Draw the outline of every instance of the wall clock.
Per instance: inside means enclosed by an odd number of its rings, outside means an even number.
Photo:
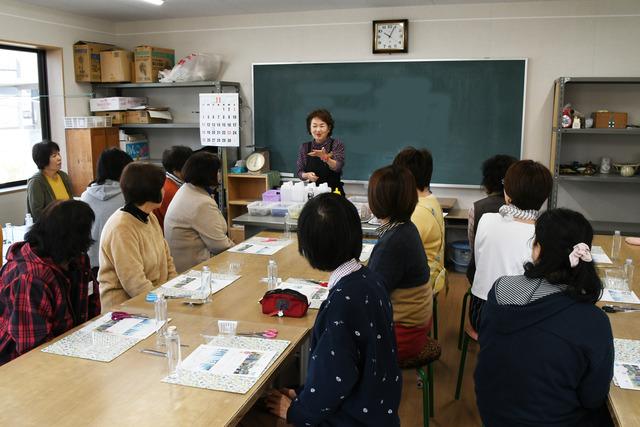
[[[393,19],[391,20],[379,20],[373,21],[373,53],[404,53],[408,52],[408,19]]]
[[[260,172],[264,166],[266,161],[265,156],[260,152],[254,152],[247,157],[246,162],[247,169],[251,172]]]

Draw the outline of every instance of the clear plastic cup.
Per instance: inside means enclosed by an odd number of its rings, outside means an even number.
[[[236,333],[238,321],[225,320],[218,320],[218,326],[219,334],[221,335],[230,336],[234,336]]]

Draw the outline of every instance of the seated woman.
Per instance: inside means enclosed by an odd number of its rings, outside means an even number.
[[[430,274],[429,284],[433,289],[434,295],[443,289],[446,283],[446,271],[444,267],[444,216],[440,205],[437,199],[430,191],[430,184],[433,168],[433,160],[430,152],[425,149],[418,150],[412,147],[404,148],[395,158],[393,165],[407,168],[412,174],[416,182],[418,198],[418,202],[411,216],[411,220],[417,228],[429,264]]]
[[[505,204],[503,183],[506,172],[511,165],[518,160],[510,155],[496,155],[484,161],[482,165],[482,184],[488,196],[477,201],[470,208],[468,214],[468,230],[467,232],[470,248],[474,249],[474,241],[480,219],[484,213],[497,213],[501,207]],[[475,258],[472,250],[472,256],[466,274],[470,284],[473,284],[473,280],[476,268],[475,263]]]
[[[118,209],[124,206],[124,198],[121,190],[119,181],[124,167],[133,161],[131,157],[123,151],[117,148],[111,148],[102,152],[98,160],[97,167],[97,177],[81,195],[81,200],[87,203],[93,210],[96,218],[93,225],[91,234],[94,242],[88,252],[92,268],[95,270],[96,276],[99,263],[99,247],[103,227],[110,216]]]
[[[162,164],[165,170],[166,176],[163,188],[164,190],[164,196],[160,206],[152,211],[158,220],[161,229],[164,229],[164,220],[168,207],[179,188],[184,184],[184,178],[182,172],[184,165],[193,152],[192,148],[185,146],[173,146],[168,149],[164,150],[162,157]]]
[[[164,171],[160,167],[148,163],[134,162],[126,166],[121,177],[120,184],[125,201],[125,206],[110,217],[104,227],[100,244],[99,269],[100,295],[104,312],[114,306],[142,293],[149,292],[177,275],[168,245],[156,218],[152,211],[160,205],[163,195]]]
[[[207,152],[199,152],[192,155],[184,165],[183,172],[185,183],[176,193],[165,216],[164,233],[174,259],[177,271],[184,271],[233,246],[234,242],[227,236],[227,224],[214,199],[215,188],[218,184],[218,173],[220,166],[220,162],[216,156]]]
[[[415,181],[408,169],[395,166],[388,166],[374,171],[369,181],[368,198],[371,211],[383,223],[377,230],[379,238],[371,254],[368,267],[383,277],[385,286],[393,304],[394,327],[398,346],[398,358],[401,366],[411,359],[418,358],[428,346],[427,335],[432,325],[433,291],[429,281],[430,272],[423,245],[416,227],[410,220],[418,199]]]
[[[320,307],[312,332],[308,373],[304,386],[296,391],[289,389],[271,391],[266,403],[272,412],[296,426],[315,425],[353,426],[357,425],[378,426],[400,426],[398,412],[402,386],[401,373],[397,364],[391,304],[380,275],[361,265],[358,260],[362,247],[362,233],[359,215],[353,205],[343,197],[332,194],[322,194],[310,200],[302,210],[298,223],[298,237],[299,251],[315,269],[332,272],[329,281],[329,295]]]
[[[91,244],[91,228],[94,218],[93,210],[82,201],[69,200],[50,203],[42,212],[40,218],[25,235],[25,241],[13,244],[8,250],[7,263],[2,270],[0,285],[0,365],[5,363],[54,338],[94,317],[100,313],[100,300],[98,296],[98,287],[91,273],[87,250]]]
[[[73,193],[71,180],[67,174],[61,170],[62,160],[59,145],[55,142],[46,140],[36,144],[32,148],[32,157],[34,162],[39,170],[28,180],[27,187],[27,210],[31,215],[35,222],[39,219],[44,208],[54,200],[67,200],[72,198]]]
[[[488,295],[481,319],[480,349],[475,376],[477,402],[484,426],[603,426],[612,425],[605,406],[613,373],[614,351],[611,327],[607,315],[594,305],[600,296],[602,287],[590,255],[593,233],[591,225],[580,213],[565,209],[552,209],[540,215],[535,225],[535,239],[532,252],[533,262],[526,265],[524,275],[500,277]]]
[[[328,110],[320,109],[312,112],[307,116],[306,123],[309,134],[313,137],[312,141],[303,143],[300,148],[297,159],[297,175],[301,180],[313,182],[317,184],[326,183],[331,187],[332,191],[338,190],[344,196],[343,184],[341,180],[342,170],[345,162],[344,145],[340,140],[331,137],[334,127],[334,121]]]
[[[472,288],[469,313],[471,325],[478,331],[482,307],[494,282],[501,276],[522,274],[526,263],[531,261],[531,249],[534,233],[534,224],[540,209],[551,192],[553,179],[548,169],[542,164],[529,160],[520,160],[508,168],[504,181],[505,205],[500,208],[499,213],[486,213],[480,218],[474,244],[474,252],[476,267]]]

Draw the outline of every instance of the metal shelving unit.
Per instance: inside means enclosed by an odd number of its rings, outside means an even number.
[[[617,141],[624,142],[628,145],[621,150],[630,151],[629,155],[633,156],[636,151],[628,149],[630,143],[638,139],[638,147],[640,147],[640,128],[630,127],[622,129],[610,128],[590,128],[574,129],[561,127],[562,109],[569,102],[577,102],[572,98],[579,94],[588,94],[593,97],[597,92],[599,105],[606,105],[613,92],[617,93],[627,89],[621,89],[620,85],[638,85],[630,89],[633,93],[640,92],[640,77],[630,77],[600,78],[594,77],[563,77],[556,80],[554,84],[554,104],[551,134],[551,166],[554,179],[552,193],[548,202],[551,208],[564,205],[558,201],[559,185],[564,183],[573,185],[584,186],[595,185],[588,188],[594,200],[598,200],[609,189],[617,193],[623,187],[628,192],[630,188],[635,188],[640,182],[640,175],[637,174],[631,177],[622,177],[613,166],[610,174],[596,174],[591,176],[577,175],[560,175],[559,168],[562,159],[563,149],[567,150],[568,145],[574,148],[568,152],[579,150],[580,145],[571,145],[588,143],[589,150],[593,149],[602,151],[603,141],[614,146]],[[634,234],[640,233],[640,223],[636,222],[592,220],[591,222],[596,232],[603,233],[609,233],[617,229]],[[629,202],[631,207],[638,202],[631,197]],[[570,98],[566,97],[568,87],[572,88]],[[608,184],[616,187],[602,187]],[[624,206],[616,206],[616,208],[624,209]],[[626,187],[631,183],[633,187]],[[580,109],[580,105],[575,106]]]
[[[238,82],[222,81],[197,81],[195,82],[161,83],[98,83],[92,84],[92,96],[96,97],[99,92],[101,96],[122,96],[123,92],[127,90],[144,89],[154,90],[158,89],[167,90],[174,89],[174,90],[190,88],[202,88],[202,92],[219,93],[240,93],[240,85]],[[121,129],[144,129],[155,130],[172,129],[199,130],[199,123],[172,123],[128,124],[119,125]],[[223,185],[219,187],[218,198],[220,209],[226,214],[226,197],[228,160],[227,149],[218,147],[218,152],[221,162],[221,166],[223,178]]]

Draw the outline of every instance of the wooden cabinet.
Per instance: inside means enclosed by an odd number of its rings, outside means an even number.
[[[623,177],[613,164],[640,164],[640,129],[634,126],[623,128],[562,128],[561,123],[563,106],[569,103],[577,110],[590,117],[592,112],[603,110],[628,113],[628,124],[640,125],[640,78],[613,78],[563,77],[555,81],[551,157],[551,165],[554,176],[553,190],[549,202],[550,207],[566,207],[583,213],[591,223],[596,233],[609,234],[618,229],[624,234],[640,235],[640,204],[637,199],[640,186],[640,174]],[[591,160],[598,169],[603,157],[610,159],[612,166],[609,173],[596,173],[592,175],[562,174],[560,164],[585,163]]]
[[[227,216],[229,228],[231,228],[233,219],[248,212],[247,205],[254,201],[262,200],[262,194],[274,186],[279,184],[279,173],[274,171],[264,174],[252,174],[248,173],[240,174],[227,174]]]
[[[119,147],[118,128],[116,127],[106,128],[70,129],[65,130],[66,138],[67,158],[68,172],[72,181],[74,196],[79,196],[95,178],[97,163],[99,156],[105,149],[113,147]]]

